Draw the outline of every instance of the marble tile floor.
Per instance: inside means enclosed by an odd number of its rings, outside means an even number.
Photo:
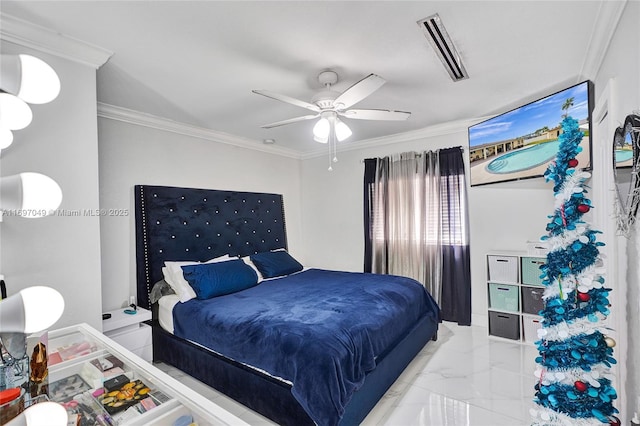
[[[451,323],[445,323],[440,326],[438,341],[427,344],[395,382],[362,423],[366,426],[521,426],[531,424],[529,409],[533,407],[535,358],[538,352],[532,344],[524,344],[487,336],[487,328],[474,326],[460,327]],[[258,426],[275,425],[271,421],[169,365],[158,363],[157,367],[204,395],[249,424]]]

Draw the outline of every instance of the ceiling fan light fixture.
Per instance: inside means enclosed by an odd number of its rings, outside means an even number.
[[[324,137],[319,137],[315,135],[314,136],[314,141],[324,144],[328,143],[328,134],[327,136],[323,138]]]
[[[318,121],[313,128],[314,139],[318,141],[323,139],[325,144],[330,132],[330,123],[328,118],[323,116]]]
[[[442,62],[453,81],[460,81],[469,77],[467,72],[463,64],[459,53],[448,34],[438,14],[437,13],[418,21],[418,24],[422,30],[425,36],[434,49],[437,55]]]
[[[339,142],[341,142],[345,140],[351,136],[352,132],[350,128],[342,121],[338,119],[336,119],[335,130],[336,137]]]

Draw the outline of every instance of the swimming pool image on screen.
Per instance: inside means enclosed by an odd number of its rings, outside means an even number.
[[[510,173],[527,170],[548,162],[555,158],[559,145],[559,140],[537,144],[532,146],[505,154],[491,161],[486,167],[489,172],[494,173]]]

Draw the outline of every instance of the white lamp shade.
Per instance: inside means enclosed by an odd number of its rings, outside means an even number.
[[[35,333],[46,329],[53,325],[61,316],[64,310],[64,300],[61,294],[56,290],[52,288],[44,286],[32,286],[24,289],[0,302],[0,332],[7,333],[7,332],[22,333]]]
[[[57,74],[54,69],[45,62],[38,58],[29,55],[19,54],[21,62],[21,82],[19,91],[17,95],[26,102],[34,104],[40,104],[47,103],[55,99],[60,92],[60,81]]]
[[[66,410],[62,405],[55,402],[48,401],[46,402],[36,403],[24,411],[24,415],[27,426],[66,426],[68,421],[68,415]]]
[[[62,315],[65,306],[64,299],[58,291],[52,288],[44,286],[33,286],[20,291],[23,301],[25,313],[25,321],[24,332],[28,334],[38,332],[46,329],[53,325]]]
[[[20,174],[22,181],[23,192],[22,209],[27,213],[24,217],[36,218],[45,216],[50,214],[60,206],[62,199],[62,191],[59,185],[51,178],[43,174],[28,172]]]
[[[32,120],[32,112],[28,105],[21,99],[9,93],[0,93],[0,126],[10,130],[19,130],[28,126]]]
[[[62,192],[60,187],[54,180],[47,176],[39,173],[27,172],[0,178],[0,210],[5,211],[14,211],[13,215],[29,218],[40,218],[51,214],[60,206],[62,199]]]
[[[328,143],[328,135],[325,137],[319,137],[315,135],[314,136],[314,141],[325,144]]]
[[[330,124],[328,118],[323,117],[314,125],[313,129],[314,139],[320,142],[324,140],[325,144],[328,139],[330,128]]]
[[[13,135],[12,131],[6,128],[0,127],[0,150],[8,148],[12,143],[13,141]]]
[[[335,128],[336,138],[341,142],[348,138],[352,135],[352,131],[350,129],[346,124],[338,119],[336,119],[336,123]]]
[[[27,103],[38,104],[48,103],[57,97],[60,91],[60,81],[55,71],[45,62],[38,58],[28,55],[4,54],[0,56],[0,89],[5,92],[12,94],[20,98]]]

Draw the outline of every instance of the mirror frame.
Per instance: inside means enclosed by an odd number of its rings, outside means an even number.
[[[625,119],[624,124],[615,130],[613,140],[613,168],[616,199],[615,203],[617,224],[618,231],[625,236],[629,234],[631,227],[635,223],[640,203],[640,178],[638,174],[640,170],[640,115],[636,114],[630,114]],[[624,141],[627,137],[631,137],[632,151],[633,151],[629,186],[628,190],[626,194],[621,193],[618,183],[618,170],[615,153],[616,151],[616,146],[620,145],[620,141]]]

